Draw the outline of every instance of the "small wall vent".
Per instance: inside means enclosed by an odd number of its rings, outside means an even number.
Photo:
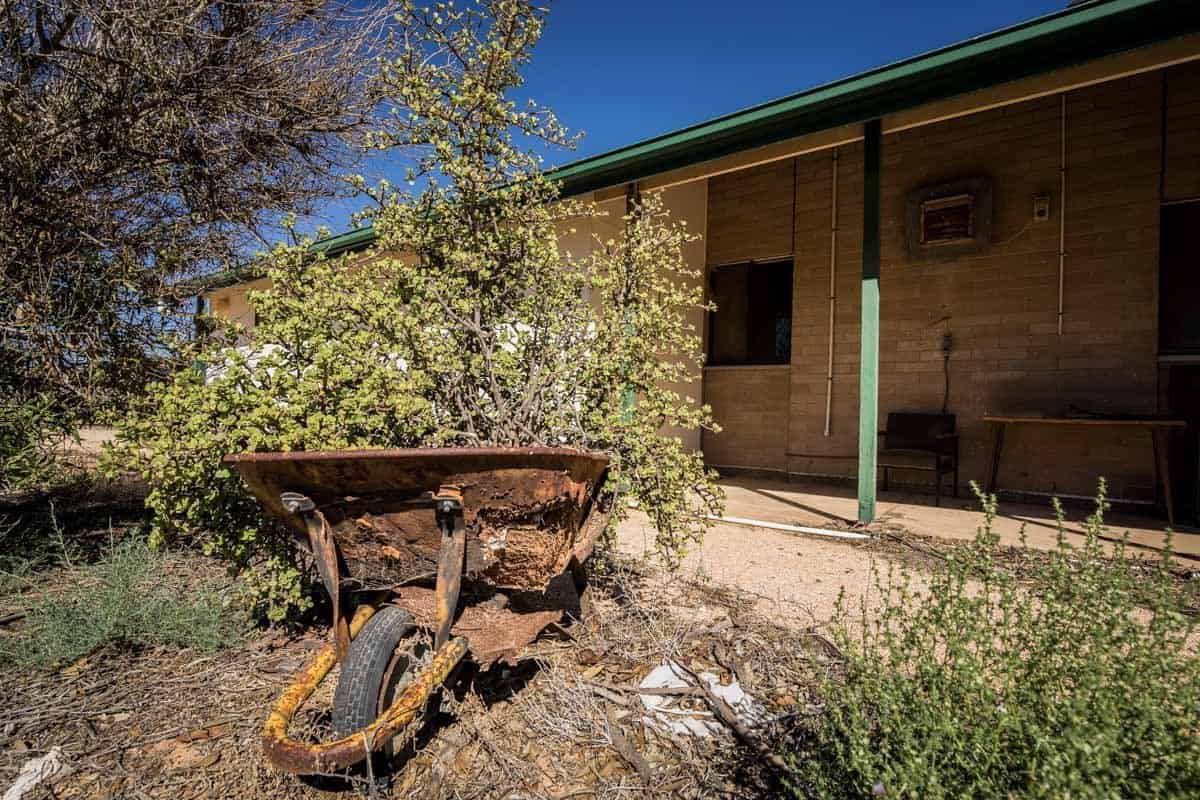
[[[920,188],[910,193],[906,199],[906,240],[909,259],[921,259],[954,256],[984,250],[990,243],[992,204],[991,180],[981,177],[943,183]]]

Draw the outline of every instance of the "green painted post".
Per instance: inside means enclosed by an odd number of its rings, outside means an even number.
[[[863,523],[874,521],[876,505],[878,417],[880,232],[881,206],[880,194],[881,122],[873,119],[864,125],[864,208],[862,270],[862,299],[860,329],[860,412],[858,470],[858,520]]]
[[[627,424],[633,421],[634,408],[636,404],[636,394],[633,388],[627,386],[624,390],[622,397],[622,420]],[[625,212],[627,217],[636,213],[640,204],[640,191],[637,183],[633,182],[626,185]],[[634,335],[634,325],[627,317],[624,326],[625,335],[630,336]],[[627,244],[631,233],[630,226],[627,220],[625,230]]]

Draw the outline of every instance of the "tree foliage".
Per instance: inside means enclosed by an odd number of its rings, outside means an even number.
[[[352,260],[313,262],[304,246],[277,248],[271,259],[271,291],[252,293],[257,322],[240,351],[217,337],[202,345],[208,374],[183,373],[157,386],[123,426],[123,456],[136,461],[154,488],[151,500],[160,536],[200,536],[239,564],[271,567],[260,596],[276,618],[301,599],[280,533],[261,518],[219,456],[236,451],[427,445],[560,445],[608,453],[614,462],[608,490],[635,499],[657,527],[662,552],[674,557],[701,535],[721,496],[701,458],[664,430],[713,426],[709,410],[673,389],[698,375],[702,356],[690,314],[704,308],[699,276],[683,260],[683,246],[694,237],[664,209],[659,197],[633,198],[615,236],[574,255],[559,246],[559,235],[601,214],[592,204],[560,199],[554,182],[542,173],[532,143],[570,145],[571,139],[550,111],[531,103],[518,107],[511,99],[544,25],[545,14],[522,0],[490,0],[472,8],[396,6],[397,23],[404,36],[393,39],[377,87],[395,112],[367,138],[370,146],[407,163],[402,185],[359,183],[373,204],[364,212],[378,232],[378,249]],[[629,510],[622,495],[615,504],[617,520]]]
[[[337,176],[355,152],[345,143],[374,113],[362,72],[380,25],[377,12],[364,13],[342,2],[263,0],[12,0],[0,8],[0,181],[5,197],[0,216],[0,395],[37,407],[50,400],[58,419],[73,423],[97,413],[171,367],[163,341],[192,309],[179,307],[190,275],[236,265],[249,244],[283,214],[306,211],[337,190]]]
[[[154,515],[151,541],[155,546],[176,541],[200,546],[244,574],[244,598],[253,611],[277,621],[308,604],[290,533],[263,516],[257,501],[248,495],[236,471],[220,462],[227,453],[264,450],[305,450],[418,445],[433,428],[423,378],[401,368],[395,355],[402,345],[395,322],[405,314],[401,299],[382,290],[382,261],[351,266],[344,260],[311,262],[302,244],[277,247],[270,257],[273,289],[254,297],[258,322],[248,343],[238,346],[239,327],[213,319],[209,339],[188,343],[186,353],[194,366],[152,385],[120,425],[118,446],[105,454],[105,467],[112,475],[134,465],[151,484],[146,503]]]

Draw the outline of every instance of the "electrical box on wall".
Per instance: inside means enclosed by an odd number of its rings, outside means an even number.
[[[1033,200],[1033,219],[1036,223],[1050,220],[1051,210],[1051,198],[1049,193],[1039,193],[1034,195]]]

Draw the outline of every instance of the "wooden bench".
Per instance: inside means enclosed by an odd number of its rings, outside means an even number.
[[[877,457],[877,465],[883,469],[882,489],[888,491],[890,469],[909,469],[934,472],[935,476],[935,504],[941,506],[943,475],[953,473],[952,495],[957,497],[959,457],[955,414],[892,412],[888,414],[886,429],[878,432],[883,441]]]
[[[1170,471],[1170,429],[1185,428],[1187,424],[1183,419],[1126,416],[1120,417],[1085,416],[1067,417],[995,415],[985,415],[982,419],[992,425],[992,453],[986,485],[986,490],[990,495],[995,493],[1006,427],[1013,425],[1077,426],[1087,430],[1095,430],[1099,428],[1142,428],[1148,432],[1153,448],[1157,481],[1161,486],[1169,524],[1175,524]]]

